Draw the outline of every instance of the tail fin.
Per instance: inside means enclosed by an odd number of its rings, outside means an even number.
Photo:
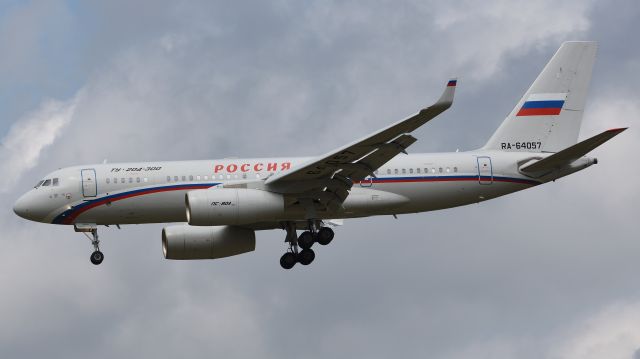
[[[588,88],[597,49],[597,42],[565,42],[551,59],[528,90],[491,138],[484,148],[511,151],[544,152],[557,152],[577,143]]]

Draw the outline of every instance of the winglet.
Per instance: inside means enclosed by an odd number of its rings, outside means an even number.
[[[455,91],[457,84],[457,78],[452,78],[448,80],[447,85],[439,100],[437,101],[436,105],[450,107],[453,102]]]

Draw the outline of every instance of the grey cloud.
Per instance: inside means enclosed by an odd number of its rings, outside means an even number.
[[[639,133],[632,128],[597,151],[601,164],[564,180],[483,204],[425,214],[347,221],[330,247],[320,248],[314,265],[284,273],[276,263],[284,248],[281,231],[261,232],[255,253],[219,261],[188,263],[161,260],[159,225],[133,226],[101,231],[106,260],[98,269],[88,264],[89,242],[67,228],[25,223],[9,211],[13,198],[44,173],[60,166],[103,161],[202,158],[263,155],[318,154],[409,114],[436,98],[449,74],[462,76],[455,107],[417,134],[420,140],[412,151],[467,149],[482,145],[562,40],[572,38],[604,38],[621,31],[598,21],[615,10],[584,2],[568,2],[547,16],[548,6],[489,2],[481,12],[470,11],[471,3],[451,5],[375,2],[364,8],[354,3],[208,3],[113,2],[85,5],[86,16],[94,20],[91,44],[78,50],[92,70],[81,88],[73,119],[34,167],[20,177],[29,181],[11,188],[15,193],[0,194],[4,249],[0,254],[0,281],[3,293],[0,331],[0,352],[7,357],[41,357],[116,356],[333,357],[552,357],[580,335],[577,326],[617,301],[637,302],[635,215],[638,211],[637,170],[627,164]],[[633,65],[640,57],[636,49],[616,58],[617,44],[601,42],[601,53],[583,131],[584,137],[610,126],[633,124],[625,118],[637,118]],[[638,31],[634,21],[620,21],[630,35]],[[549,25],[538,31],[541,17]]]

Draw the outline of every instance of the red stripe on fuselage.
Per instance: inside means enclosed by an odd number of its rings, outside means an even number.
[[[145,190],[138,191],[131,193],[127,193],[120,196],[115,197],[111,197],[95,201],[79,209],[75,212],[71,214],[63,220],[62,224],[71,224],[78,216],[87,211],[91,209],[104,204],[118,201],[130,198],[149,194],[173,191],[181,190],[204,189],[203,186],[194,185],[194,186],[169,187],[163,188],[156,188]]]
[[[64,224],[72,224],[75,219],[83,213],[91,209],[107,203],[115,202],[129,198],[150,194],[165,192],[182,190],[205,189],[202,185],[186,185],[177,187],[168,187],[154,188],[146,190],[138,190],[131,193],[125,193],[111,197],[96,200],[74,211],[66,217],[61,223]],[[392,183],[430,182],[445,182],[468,181],[476,182],[481,181],[492,181],[491,176],[482,176],[481,178],[475,177],[452,177],[430,178],[424,178],[374,179],[373,183],[377,184]],[[493,177],[493,182],[502,182],[532,185],[541,184],[534,181],[523,179],[497,177]],[[370,181],[361,181],[366,185]],[[355,185],[362,182],[354,182]]]

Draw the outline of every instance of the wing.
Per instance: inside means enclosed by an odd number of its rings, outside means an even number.
[[[393,124],[357,141],[341,147],[298,166],[289,171],[270,177],[265,183],[268,189],[273,191],[287,194],[291,197],[300,200],[307,199],[323,204],[329,208],[339,208],[348,195],[349,191],[354,184],[369,176],[373,176],[376,170],[401,152],[406,153],[405,149],[417,140],[410,133],[449,108],[452,104],[457,80],[452,78],[448,83],[439,100],[431,106],[421,110],[416,114]]]

